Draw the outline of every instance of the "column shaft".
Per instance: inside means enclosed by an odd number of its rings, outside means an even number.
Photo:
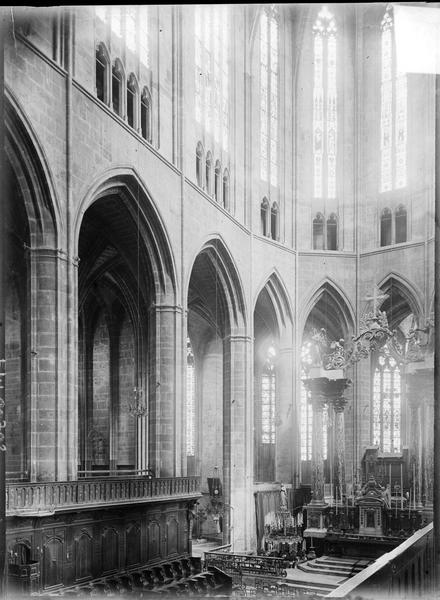
[[[224,542],[229,541],[233,544],[235,552],[249,550],[255,547],[256,540],[255,523],[255,511],[253,501],[253,436],[252,404],[249,400],[250,381],[251,373],[250,366],[251,354],[250,350],[251,340],[245,336],[235,335],[227,338],[224,342],[224,387],[223,456],[224,498],[226,504],[223,521],[223,532]]]
[[[182,410],[182,393],[177,398],[177,383],[180,382],[181,370],[176,367],[181,364],[181,328],[182,311],[181,307],[168,305],[156,305],[151,308],[150,319],[150,331],[155,332],[150,337],[149,392],[149,447],[150,465],[154,469],[156,476],[165,477],[180,476],[181,458],[181,442],[183,417]],[[138,455],[141,459],[144,455],[144,445],[141,438],[138,443]],[[141,435],[145,428],[139,427],[138,431]]]
[[[346,483],[345,476],[345,426],[344,413],[343,409],[335,409],[335,418],[334,422],[335,432],[335,459],[334,463],[335,467],[335,474],[334,478],[335,484],[335,499],[341,501],[345,493],[345,487]]]

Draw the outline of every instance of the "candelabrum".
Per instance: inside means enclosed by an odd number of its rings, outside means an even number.
[[[356,336],[352,336],[351,341],[347,343],[343,338],[337,341],[331,341],[325,329],[317,330],[312,330],[312,341],[315,347],[313,362],[315,366],[320,366],[327,370],[344,369],[363,359],[368,357],[371,353],[380,349],[392,338],[394,334],[389,328],[386,313],[378,311],[368,313],[361,319],[360,328],[360,333]]]
[[[331,341],[325,329],[317,330],[312,330],[311,338],[313,349],[307,366],[320,366],[327,370],[344,369],[356,363],[381,349],[390,341],[392,353],[398,361],[404,364],[422,362],[434,351],[433,320],[428,319],[424,328],[413,326],[404,337],[404,339],[389,328],[386,313],[377,310],[365,314],[360,321],[360,330],[358,336],[353,336],[348,343],[343,339],[336,341]]]
[[[429,354],[434,354],[434,324],[433,319],[427,319],[425,327],[422,328],[414,326],[408,332],[402,344],[398,343],[397,339],[394,339],[393,349],[402,362],[407,364],[425,361]]]

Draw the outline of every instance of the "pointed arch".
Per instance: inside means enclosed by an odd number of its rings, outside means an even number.
[[[254,299],[254,312],[259,297],[263,291],[267,294],[274,311],[276,318],[278,336],[287,340],[291,340],[293,324],[293,313],[291,301],[286,287],[283,282],[281,277],[277,271],[273,270],[271,274],[265,278],[264,283],[259,287]]]
[[[222,201],[222,196],[221,173],[221,164],[219,160],[217,160],[215,164],[214,177],[214,198],[216,202],[221,203]]]
[[[270,218],[270,205],[268,199],[264,197],[261,203],[260,208],[260,212],[261,234],[264,236],[268,237],[270,230],[269,224]]]
[[[313,246],[312,246],[314,250],[323,250],[325,247],[325,239],[324,235],[325,223],[325,219],[323,214],[318,212],[313,220],[312,226],[313,230],[312,232],[313,242]]]
[[[212,194],[212,175],[213,159],[211,151],[208,151],[206,155],[205,164],[205,186],[207,194],[211,196]]]
[[[271,208],[271,236],[272,239],[278,241],[280,236],[279,233],[280,228],[279,217],[280,212],[278,204],[274,201]]]
[[[199,141],[196,147],[196,182],[199,187],[203,189],[204,183],[203,171],[204,155],[204,151],[203,144]]]
[[[224,335],[237,330],[244,331],[246,327],[247,317],[242,282],[237,268],[231,254],[228,249],[221,236],[215,236],[207,241],[196,255],[189,270],[189,277],[186,284],[187,296],[188,298],[190,280],[194,270],[197,261],[204,261],[204,265],[205,277],[215,277],[218,284],[218,291],[220,291],[220,308],[223,330]]]
[[[79,235],[83,218],[87,209],[98,200],[108,197],[117,197],[122,201],[123,207],[130,215],[135,223],[139,220],[140,239],[143,251],[148,260],[146,262],[149,277],[155,289],[155,302],[159,304],[165,302],[174,304],[178,293],[177,271],[171,245],[167,231],[149,191],[135,169],[131,167],[118,167],[106,171],[90,186],[78,208],[77,212],[73,220],[74,234],[74,252],[78,254]]]
[[[387,313],[389,324],[391,328],[396,327],[408,314],[412,313],[420,324],[424,324],[424,314],[422,298],[422,294],[415,285],[402,275],[395,272],[390,272],[377,286],[389,296],[381,305],[381,310]]]
[[[314,310],[315,314],[314,318],[317,324],[327,329],[329,336],[335,339],[342,337],[347,338],[355,331],[355,314],[351,303],[346,294],[339,285],[329,278],[325,278],[308,296],[300,311],[300,320],[299,327],[304,332],[307,323]]]
[[[408,238],[408,218],[407,211],[406,207],[401,203],[397,208],[394,215],[395,221],[395,243],[405,243]]]
[[[227,168],[226,168],[223,173],[223,199],[222,203],[224,208],[229,211],[230,209],[230,181],[229,172]]]
[[[110,54],[104,42],[100,42],[96,45],[95,62],[95,87],[97,98],[108,105],[110,101],[111,73],[110,67],[111,61]]]
[[[31,246],[52,244],[56,247],[58,238],[64,228],[64,224],[53,178],[43,149],[28,119],[10,90],[6,86],[5,93],[5,124],[6,128],[5,145],[6,157],[15,177],[22,195],[28,219],[29,232]]]
[[[152,100],[150,92],[147,86],[144,86],[142,90],[141,101],[141,135],[147,142],[152,143]]]
[[[380,217],[380,247],[388,246],[392,244],[392,214],[391,210],[386,206],[381,212]]]
[[[126,107],[127,121],[130,127],[132,127],[137,131],[139,128],[139,118],[138,114],[139,100],[139,86],[137,78],[134,73],[130,73],[127,79],[126,92]]]
[[[126,107],[125,106],[124,98],[125,82],[126,79],[124,66],[122,62],[119,58],[116,58],[113,63],[112,70],[112,106],[115,113],[122,117],[124,117]]]

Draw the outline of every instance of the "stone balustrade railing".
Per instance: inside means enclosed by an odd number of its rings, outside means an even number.
[[[380,556],[377,560],[360,572],[347,580],[327,595],[326,598],[348,599],[357,597],[381,600],[385,598],[414,598],[429,595],[434,592],[434,540],[433,523],[416,532],[393,550]]]
[[[7,516],[22,515],[37,515],[52,514],[60,510],[73,509],[83,506],[105,507],[113,505],[143,503],[166,499],[194,498],[200,495],[200,477],[163,478],[147,479],[141,477],[128,479],[107,477],[86,480],[55,482],[11,483],[6,486],[6,508]]]

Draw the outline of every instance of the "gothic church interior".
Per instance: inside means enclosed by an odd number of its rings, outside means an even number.
[[[6,528],[1,543],[6,594],[52,596],[194,595],[346,597],[368,593],[415,597],[432,593],[433,550],[435,77],[397,71],[394,7],[386,3],[328,4],[281,4],[12,7],[4,19],[4,189],[2,203],[4,254],[5,391],[2,428]]]

